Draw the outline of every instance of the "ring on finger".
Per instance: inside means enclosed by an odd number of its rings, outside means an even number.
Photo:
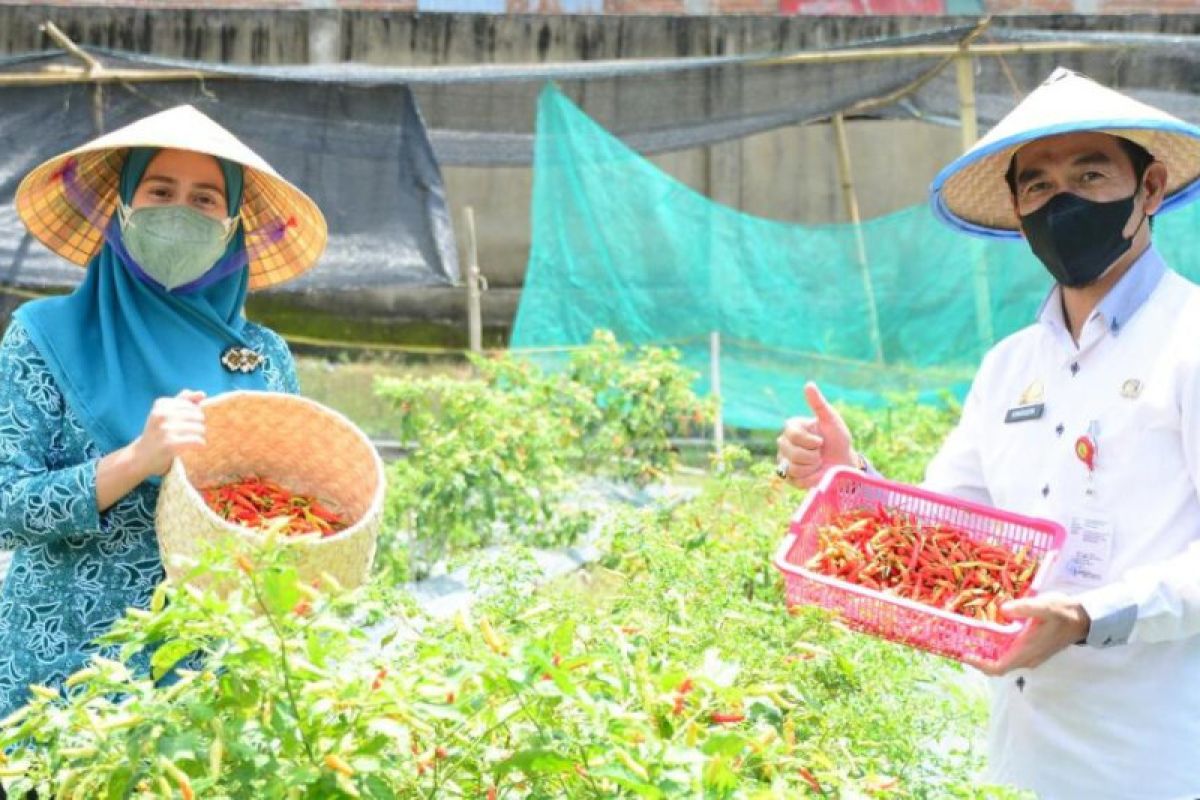
[[[787,458],[780,458],[776,466],[775,471],[778,477],[786,480],[788,477],[791,464]]]

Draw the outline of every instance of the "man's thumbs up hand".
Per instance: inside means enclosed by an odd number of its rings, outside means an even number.
[[[838,465],[858,466],[858,458],[853,449],[851,435],[842,417],[828,402],[815,384],[810,382],[804,387],[805,398],[813,416],[789,418],[777,442],[780,474],[786,466],[786,478],[799,488],[810,488],[818,483],[828,469]]]

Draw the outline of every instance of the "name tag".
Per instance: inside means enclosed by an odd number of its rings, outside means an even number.
[[[1045,403],[1038,403],[1036,404],[1026,405],[1012,408],[1007,411],[1004,422],[1010,424],[1040,419],[1043,415],[1045,410]]]

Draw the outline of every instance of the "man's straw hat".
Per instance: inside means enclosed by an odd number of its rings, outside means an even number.
[[[1157,161],[1165,165],[1168,176],[1167,196],[1160,213],[1191,201],[1200,187],[1200,128],[1101,85],[1081,75],[1060,67],[963,155],[942,170],[933,181],[930,192],[935,215],[951,226],[976,235],[1006,238],[1018,237],[1020,228],[1005,175],[1014,154],[1024,144],[1043,137],[1076,132],[1101,132],[1126,138],[1144,147]]]
[[[260,289],[295,278],[313,267],[325,248],[328,230],[322,213],[306,194],[281,177],[269,164],[229,132],[189,104],[151,115],[45,162],[26,175],[16,193],[15,204],[20,217],[32,234],[57,254],[84,267],[103,245],[103,229],[117,205],[120,171],[130,147],[180,148],[223,158],[244,166],[244,190],[240,213],[249,259],[251,289]]]

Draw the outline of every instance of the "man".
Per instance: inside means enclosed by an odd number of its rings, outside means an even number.
[[[1061,523],[1069,532],[1067,547],[1042,595],[1005,605],[1007,616],[1032,622],[1013,654],[997,665],[975,665],[993,677],[988,778],[1032,790],[1046,800],[1163,800],[1200,797],[1200,289],[1166,268],[1151,242],[1151,216],[1189,199],[1200,176],[1200,129],[1060,68],[976,145],[937,176],[930,193],[937,212],[949,224],[976,234],[1023,237],[1057,282],[1032,325],[1001,342],[986,355],[964,404],[961,420],[927,470],[926,488]],[[815,417],[789,420],[779,440],[780,472],[801,488],[815,485],[833,465],[864,466],[843,420],[811,383],[805,393]]]

